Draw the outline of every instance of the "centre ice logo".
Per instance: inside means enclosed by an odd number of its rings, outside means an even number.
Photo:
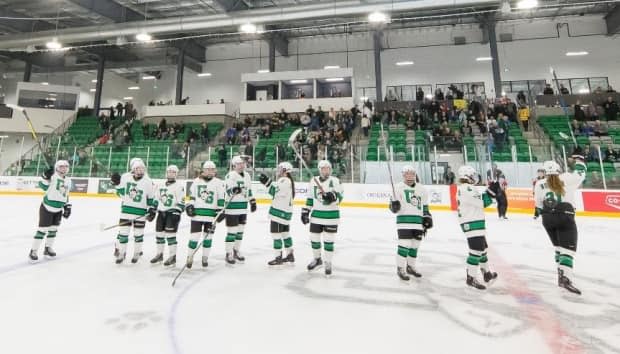
[[[613,208],[618,209],[620,210],[620,195],[607,195],[605,199],[605,203],[609,206]]]

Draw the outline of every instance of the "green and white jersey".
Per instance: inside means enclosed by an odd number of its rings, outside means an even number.
[[[308,191],[309,195],[306,201],[306,206],[312,209],[310,221],[312,223],[322,225],[338,225],[340,216],[339,211],[339,205],[343,198],[343,189],[338,178],[331,176],[324,180],[319,177],[313,178],[310,182]],[[322,198],[321,187],[325,193],[332,192],[336,194],[337,200],[330,204],[325,203]]]
[[[175,210],[181,212],[183,212],[185,208],[185,189],[183,183],[178,181],[170,182],[167,181],[157,187],[156,195],[157,199],[158,210],[163,212],[171,210]]]
[[[563,202],[568,203],[575,207],[575,193],[577,189],[579,189],[585,179],[586,171],[586,165],[582,162],[576,162],[574,171],[570,172],[566,172],[559,175],[560,180],[564,183],[565,195],[559,195],[550,190],[546,178],[537,181],[535,187],[534,193],[535,207],[541,209],[542,209],[544,200],[549,199],[553,199],[559,202]]]
[[[155,187],[151,179],[145,175],[140,180],[135,180],[133,175],[129,172],[122,174],[120,183],[116,188],[116,194],[121,197],[121,219],[131,219],[146,215],[148,207],[157,207],[157,202],[155,198]]]
[[[273,221],[285,225],[289,225],[292,217],[293,203],[293,193],[291,180],[287,177],[282,177],[270,185],[268,192],[272,197],[273,201],[269,211],[269,218]]]
[[[193,221],[208,222],[212,222],[218,211],[224,207],[225,199],[225,189],[224,182],[220,179],[216,177],[209,179],[199,177],[194,179],[189,191],[189,200],[187,204],[194,206],[196,215],[190,219]]]
[[[492,204],[492,199],[486,192],[482,193],[479,192],[474,185],[467,183],[462,183],[457,188],[457,209],[460,226],[466,237],[486,236],[484,208]]]
[[[232,169],[225,177],[225,182],[226,192],[230,199],[225,212],[228,215],[240,215],[247,214],[248,204],[249,199],[252,199],[251,180],[249,173],[245,172],[241,175]],[[240,187],[242,191],[240,194],[233,194],[231,189],[235,187]]]
[[[398,229],[404,229],[423,230],[422,224],[424,212],[428,212],[428,194],[426,189],[422,184],[417,183],[412,186],[407,185],[403,181],[395,185],[396,200],[400,201],[401,208],[397,215],[396,220]]]
[[[49,181],[42,178],[38,185],[45,192],[43,200],[43,204],[48,211],[54,213],[62,211],[64,206],[68,201],[71,184],[70,180],[67,177],[63,178],[54,172]]]

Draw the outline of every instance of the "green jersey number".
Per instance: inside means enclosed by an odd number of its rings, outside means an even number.
[[[545,200],[560,202],[562,202],[562,196],[550,191],[545,194]]]
[[[163,206],[166,207],[171,207],[173,203],[174,199],[174,196],[171,194],[167,194],[167,189],[163,188],[161,189],[160,190],[160,198],[163,202]]]
[[[143,193],[143,191],[136,188],[137,184],[129,182],[127,184],[126,191],[127,195],[131,198],[132,198],[132,201],[138,203],[142,201]]]

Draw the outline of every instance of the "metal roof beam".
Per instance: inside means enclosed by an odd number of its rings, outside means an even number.
[[[86,9],[96,14],[110,19],[117,23],[144,20],[144,16],[139,13],[112,0],[67,0]]]
[[[20,32],[31,32],[51,30],[55,29],[55,26],[47,22],[43,21],[19,20],[14,20],[0,19],[0,27],[8,28]],[[0,17],[15,17],[19,18],[28,17],[23,15],[25,14],[15,12],[7,8],[0,8]]]
[[[200,63],[206,63],[206,48],[194,40],[190,39],[188,40],[184,40],[174,41],[172,45],[176,48],[184,51],[186,56],[191,58]]]

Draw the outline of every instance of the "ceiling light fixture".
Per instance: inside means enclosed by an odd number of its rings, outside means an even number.
[[[127,88],[129,89],[127,90],[140,90],[140,87],[136,86],[132,86]]]
[[[326,65],[328,66],[324,66],[325,71],[326,70],[331,69],[338,69],[341,67],[337,65]]]
[[[567,51],[566,56],[584,56],[589,54],[589,52],[585,51],[580,51],[576,52],[568,52]]]
[[[55,36],[52,40],[46,43],[46,47],[49,49],[56,50],[62,49],[62,45]]]
[[[396,63],[397,66],[407,66],[414,65],[414,62],[412,61],[401,61]]]
[[[308,82],[308,80],[304,79],[297,79],[293,80],[290,80],[290,83],[293,84],[303,84]]]
[[[373,12],[368,15],[368,22],[376,24],[386,23],[389,22],[389,17],[384,13],[377,11]]]
[[[151,41],[152,40],[152,36],[149,34],[145,32],[140,32],[142,33],[139,33],[135,36],[136,40],[143,42]]]
[[[491,61],[494,59],[491,57],[480,57],[476,58],[476,61],[481,62],[487,61]]]
[[[145,80],[155,80],[156,78],[157,77],[150,75],[146,75],[148,76],[143,76],[142,79]]]
[[[333,82],[344,81],[344,78],[326,78],[325,81],[329,82]]]
[[[261,69],[256,72],[258,73],[268,73],[271,71],[267,69]]]
[[[199,77],[209,77],[213,75],[211,73],[205,72],[206,73],[200,73],[196,75]]]
[[[520,0],[517,4],[517,9],[530,9],[538,7],[538,0]]]
[[[46,86],[50,84],[47,82],[41,82],[41,85],[46,85]]]
[[[92,92],[96,92],[96,89],[92,88],[88,91]]]
[[[133,100],[133,97],[131,96],[126,96],[128,97],[123,97],[124,100]]]
[[[240,32],[248,34],[255,34],[259,31],[258,30],[257,26],[251,23],[245,23],[239,27]]]

